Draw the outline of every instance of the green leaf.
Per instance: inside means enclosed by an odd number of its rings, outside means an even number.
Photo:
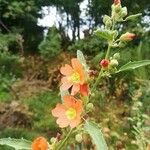
[[[0,145],[5,145],[15,148],[17,150],[31,150],[31,146],[32,142],[24,139],[20,139],[8,138],[1,138],[0,141]]]
[[[148,65],[150,65],[150,60],[140,60],[142,61],[138,61],[130,62],[122,66],[117,72],[117,73],[120,72],[131,70],[133,70],[140,67]]]
[[[99,128],[95,123],[87,121],[85,125],[85,129],[89,134],[91,137],[93,141],[96,146],[96,149],[99,150],[108,150],[108,148],[105,140],[100,129]]]
[[[101,38],[102,38],[106,39],[110,41],[113,40],[114,32],[109,30],[103,29],[97,29],[94,33],[95,35]]]
[[[134,20],[135,20],[142,15],[142,13],[138,13],[138,14],[128,16],[125,20],[125,21]]]
[[[87,72],[89,71],[89,68],[86,63],[86,60],[83,53],[81,52],[83,51],[77,50],[77,58],[84,67]]]

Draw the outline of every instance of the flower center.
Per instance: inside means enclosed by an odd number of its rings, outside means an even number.
[[[76,110],[73,108],[69,108],[66,112],[67,118],[70,120],[74,119],[76,116]]]
[[[80,82],[80,77],[79,73],[75,72],[70,76],[70,80],[74,83],[76,83]]]

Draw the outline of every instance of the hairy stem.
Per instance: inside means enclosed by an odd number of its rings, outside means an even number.
[[[65,138],[62,142],[63,143],[59,143],[61,144],[57,147],[57,150],[59,150],[63,149],[64,146],[66,142],[70,136],[73,130],[71,129]]]

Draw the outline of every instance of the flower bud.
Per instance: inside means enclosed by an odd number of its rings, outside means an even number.
[[[88,103],[87,106],[87,110],[93,110],[94,108],[94,107],[93,103]]]
[[[121,3],[121,1],[119,0],[114,0],[114,5],[122,4]]]
[[[83,139],[81,134],[77,134],[75,137],[75,140],[79,143],[81,143]]]
[[[32,150],[43,149],[43,150],[47,150],[48,148],[48,144],[47,140],[43,137],[39,137],[35,139],[32,144]]]
[[[103,68],[107,68],[109,64],[109,60],[105,59],[104,59],[100,62],[100,66]]]
[[[120,60],[120,54],[119,53],[115,53],[113,56],[113,58],[118,60],[119,58]]]
[[[123,7],[121,11],[121,17],[123,17],[127,16],[127,8],[125,7]]]
[[[103,19],[103,23],[106,24],[106,23],[109,19],[111,22],[111,19],[108,15],[104,15]]]
[[[134,39],[135,38],[135,34],[133,33],[126,32],[126,33],[121,35],[120,40],[121,41],[130,41]]]
[[[57,138],[52,137],[50,140],[52,144],[53,143],[57,142]]]
[[[107,20],[105,24],[106,26],[106,28],[110,29],[112,26],[112,21],[111,20]]]
[[[118,62],[116,59],[112,59],[110,62],[110,64],[113,68],[114,67],[118,66],[119,63]]]
[[[115,5],[114,9],[115,13],[119,13],[122,9],[120,8],[122,8],[120,4],[119,5]]]

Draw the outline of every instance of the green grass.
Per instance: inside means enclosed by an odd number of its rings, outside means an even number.
[[[0,136],[0,138],[10,137],[17,138],[22,138],[22,137],[29,140],[33,140],[35,138],[39,136],[44,136],[49,138],[53,136],[54,132],[55,134],[56,132],[57,127],[55,118],[51,115],[51,111],[55,106],[55,105],[60,99],[57,93],[58,92],[48,92],[42,91],[37,94],[27,99],[23,99],[22,102],[24,104],[28,106],[29,108],[29,112],[33,113],[32,124],[31,128],[9,128],[1,129]],[[13,148],[10,148],[6,146],[0,146],[0,150],[13,150]],[[49,136],[49,133],[53,133],[51,134]]]
[[[29,107],[29,111],[33,113],[33,120],[32,124],[33,124],[32,128],[35,130],[41,131],[42,132],[54,130],[56,129],[56,125],[54,117],[51,115],[51,111],[55,106],[55,105],[59,100],[60,99],[57,93],[58,92],[41,92],[36,95],[28,99],[24,99],[23,102]]]

